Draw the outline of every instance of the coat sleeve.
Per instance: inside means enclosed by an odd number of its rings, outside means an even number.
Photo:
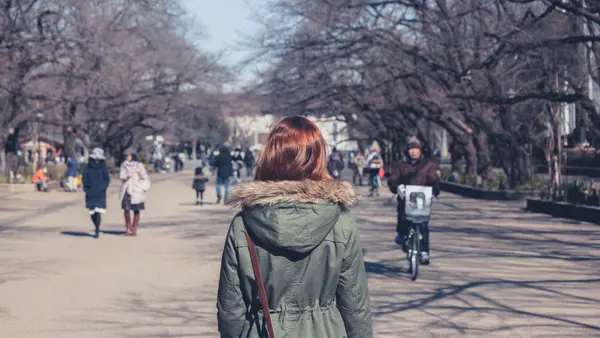
[[[352,229],[345,251],[341,274],[339,279],[336,294],[337,306],[341,314],[349,338],[373,338],[372,321],[370,309],[370,301],[366,271],[362,255],[362,251],[356,228]]]
[[[394,194],[398,193],[397,192],[397,189],[400,184],[402,184],[402,173],[400,169],[400,166],[401,165],[397,164],[393,167],[391,175],[387,182],[389,190]]]
[[[103,177],[104,189],[107,190],[110,184],[110,175],[107,167],[104,167],[102,173],[103,173]]]
[[[89,181],[88,183],[89,177],[87,167],[83,170],[82,175],[82,187],[84,192],[87,192],[89,187]]]
[[[438,173],[438,166],[433,161],[427,173],[427,181],[428,185],[432,187],[433,192],[434,196],[438,196],[440,193],[440,179]]]
[[[246,308],[241,289],[238,271],[238,262],[234,236],[233,223],[229,230],[223,251],[220,274],[217,299],[217,313],[218,327],[221,338],[227,338],[240,337],[245,323]]]
[[[119,173],[119,176],[120,180],[124,182],[128,180],[129,178],[129,176],[127,170],[124,169],[124,165],[121,165]]]
[[[138,172],[141,181],[149,181],[150,179],[150,178],[144,165],[145,164],[139,163],[138,166]]]

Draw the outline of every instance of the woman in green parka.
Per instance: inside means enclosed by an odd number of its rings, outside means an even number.
[[[303,117],[289,117],[282,120],[272,129],[257,163],[255,181],[236,187],[228,203],[242,210],[234,218],[228,232],[223,253],[217,302],[219,331],[222,337],[234,337],[255,338],[268,336],[246,237],[246,231],[255,244],[261,273],[264,284],[275,337],[300,338],[369,338],[373,337],[367,279],[357,228],[348,208],[355,200],[355,195],[349,183],[333,180],[327,173],[326,143],[316,125]]]

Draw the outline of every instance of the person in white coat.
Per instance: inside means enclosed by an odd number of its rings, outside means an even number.
[[[121,182],[121,187],[119,196],[124,214],[126,226],[126,231],[125,236],[137,236],[137,231],[140,219],[140,212],[145,209],[145,193],[150,189],[150,180],[147,172],[143,164],[137,161],[137,157],[135,153],[131,152],[126,152],[126,159],[121,166],[119,175]],[[133,212],[133,222],[131,216],[131,212]]]

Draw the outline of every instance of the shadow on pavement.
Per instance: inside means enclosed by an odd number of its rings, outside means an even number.
[[[86,232],[68,231],[62,231],[61,234],[63,235],[77,237],[89,237],[93,238],[94,236],[91,234]]]
[[[100,232],[101,234],[112,235],[119,236],[123,236],[125,235],[125,231],[109,230],[101,230]]]

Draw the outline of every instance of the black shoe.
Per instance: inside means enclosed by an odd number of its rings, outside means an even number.
[[[99,228],[97,228],[96,227],[95,232],[94,238],[98,239],[99,238],[99,234],[100,234]]]
[[[219,205],[220,204],[222,199],[220,198],[222,197],[218,197],[216,204]]]

